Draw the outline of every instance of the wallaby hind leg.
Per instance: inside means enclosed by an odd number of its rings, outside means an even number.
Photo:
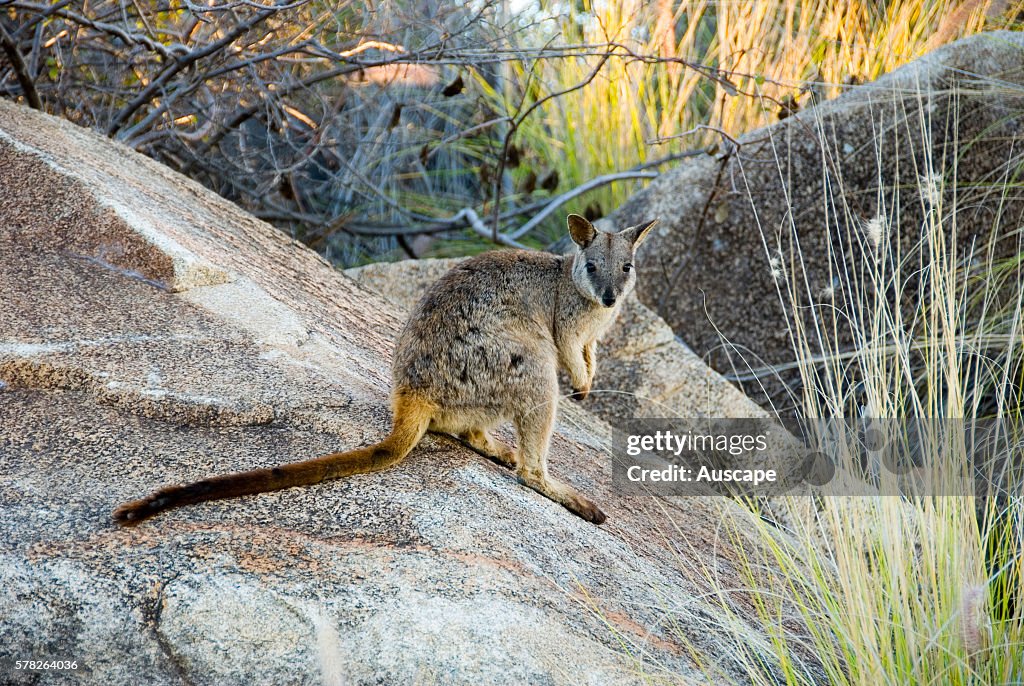
[[[517,470],[520,482],[560,504],[587,521],[600,524],[606,520],[606,516],[596,504],[568,485],[557,480],[548,475],[546,461],[550,439],[554,426],[556,406],[554,402],[547,402],[536,407],[526,415],[514,419],[520,446]]]
[[[517,463],[516,452],[512,447],[494,438],[487,430],[476,428],[460,434],[460,439],[477,451],[487,457],[510,469],[514,469]]]

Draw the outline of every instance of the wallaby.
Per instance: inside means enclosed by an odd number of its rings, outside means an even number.
[[[128,526],[173,507],[315,483],[334,478],[385,469],[403,460],[428,430],[455,434],[478,451],[516,471],[521,482],[591,522],[600,524],[607,518],[595,503],[548,475],[546,460],[560,394],[557,375],[559,365],[567,371],[577,398],[588,395],[595,375],[595,342],[614,322],[623,300],[635,285],[634,252],[656,222],[643,223],[614,234],[600,232],[582,216],[569,214],[568,228],[576,247],[572,256],[517,250],[488,252],[462,262],[433,285],[416,305],[398,339],[393,362],[392,432],[378,444],[300,462],[214,477],[186,485],[165,487],[142,499],[122,505],[112,514],[117,522]],[[518,451],[494,439],[489,431],[507,419],[514,423],[519,443]]]

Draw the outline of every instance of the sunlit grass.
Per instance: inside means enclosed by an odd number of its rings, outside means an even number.
[[[515,180],[538,166],[558,170],[562,189],[571,188],[602,174],[627,169],[679,152],[718,143],[723,133],[734,137],[760,126],[785,111],[838,95],[845,87],[874,79],[951,40],[986,29],[1006,25],[1024,3],[913,0],[885,3],[772,0],[761,2],[716,2],[688,0],[676,3],[643,3],[632,0],[585,1],[559,16],[548,2],[537,12],[543,30],[535,33],[538,44],[548,40],[566,44],[599,46],[611,42],[635,54],[682,61],[720,70],[717,81],[677,62],[650,63],[621,56],[611,59],[588,86],[549,101],[522,123],[515,137],[529,163],[510,171]],[[593,55],[579,58],[513,62],[505,67],[500,93],[483,86],[483,94],[498,111],[515,113],[531,102],[583,82],[599,58]],[[616,183],[590,193],[579,203],[609,213],[645,184],[645,180]],[[550,221],[547,225],[553,239],[560,228]]]
[[[815,309],[812,323],[798,316],[789,323],[802,389],[796,405],[804,418],[868,417],[908,424],[914,419],[929,420],[926,434],[915,437],[927,462],[950,465],[953,481],[943,490],[908,487],[902,495],[797,497],[753,507],[749,517],[729,523],[736,541],[748,540],[752,530],[760,546],[736,545],[749,594],[757,610],[755,623],[768,638],[770,658],[766,663],[764,644],[752,645],[749,630],[734,634],[734,644],[753,684],[937,684],[1015,684],[1024,682],[1024,495],[1020,461],[1024,444],[1022,303],[1024,299],[1020,255],[995,260],[993,243],[957,249],[957,204],[955,155],[945,160],[932,159],[928,141],[918,158],[922,160],[917,189],[905,189],[904,197],[921,197],[925,215],[919,226],[900,225],[900,232],[917,232],[916,255],[901,254],[895,235],[899,202],[868,223],[853,221],[845,207],[829,218],[827,229],[853,248],[854,269],[842,269],[842,256],[832,256],[833,269],[848,276],[836,298],[839,307]],[[975,496],[975,475],[969,470],[970,438],[950,418],[976,422],[998,419],[1010,469],[993,477],[1003,490],[992,496]],[[779,282],[779,296],[790,313],[804,296],[803,264],[799,257]],[[841,349],[820,333],[834,330],[838,315],[856,334],[852,350]],[[992,183],[995,195],[1015,192],[1012,163],[1005,179]],[[924,297],[907,299],[903,290],[919,279]],[[722,601],[720,610],[739,624],[733,605]],[[836,453],[862,454],[856,445],[839,445]],[[714,569],[707,569],[706,578],[713,585]],[[907,435],[894,439],[912,444]]]

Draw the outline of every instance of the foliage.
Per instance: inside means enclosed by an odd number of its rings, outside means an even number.
[[[961,34],[1006,22],[1020,9],[1003,2],[904,0],[882,4],[811,2],[710,3],[705,0],[609,0],[560,4],[484,0],[469,4],[308,0],[226,0],[213,4],[162,0],[89,2],[0,0],[0,91],[104,133],[197,179],[343,264],[359,262],[401,246],[407,252],[473,252],[490,241],[541,246],[564,230],[554,212],[544,221],[526,222],[553,200],[594,216],[605,214],[683,152],[741,132],[817,98],[837,94],[845,82],[869,79]],[[564,195],[587,181],[587,193]],[[429,237],[455,239],[450,246]]]

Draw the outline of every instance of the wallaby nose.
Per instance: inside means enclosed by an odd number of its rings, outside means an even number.
[[[612,291],[609,290],[603,295],[602,302],[605,307],[612,307],[615,303],[615,297]]]

